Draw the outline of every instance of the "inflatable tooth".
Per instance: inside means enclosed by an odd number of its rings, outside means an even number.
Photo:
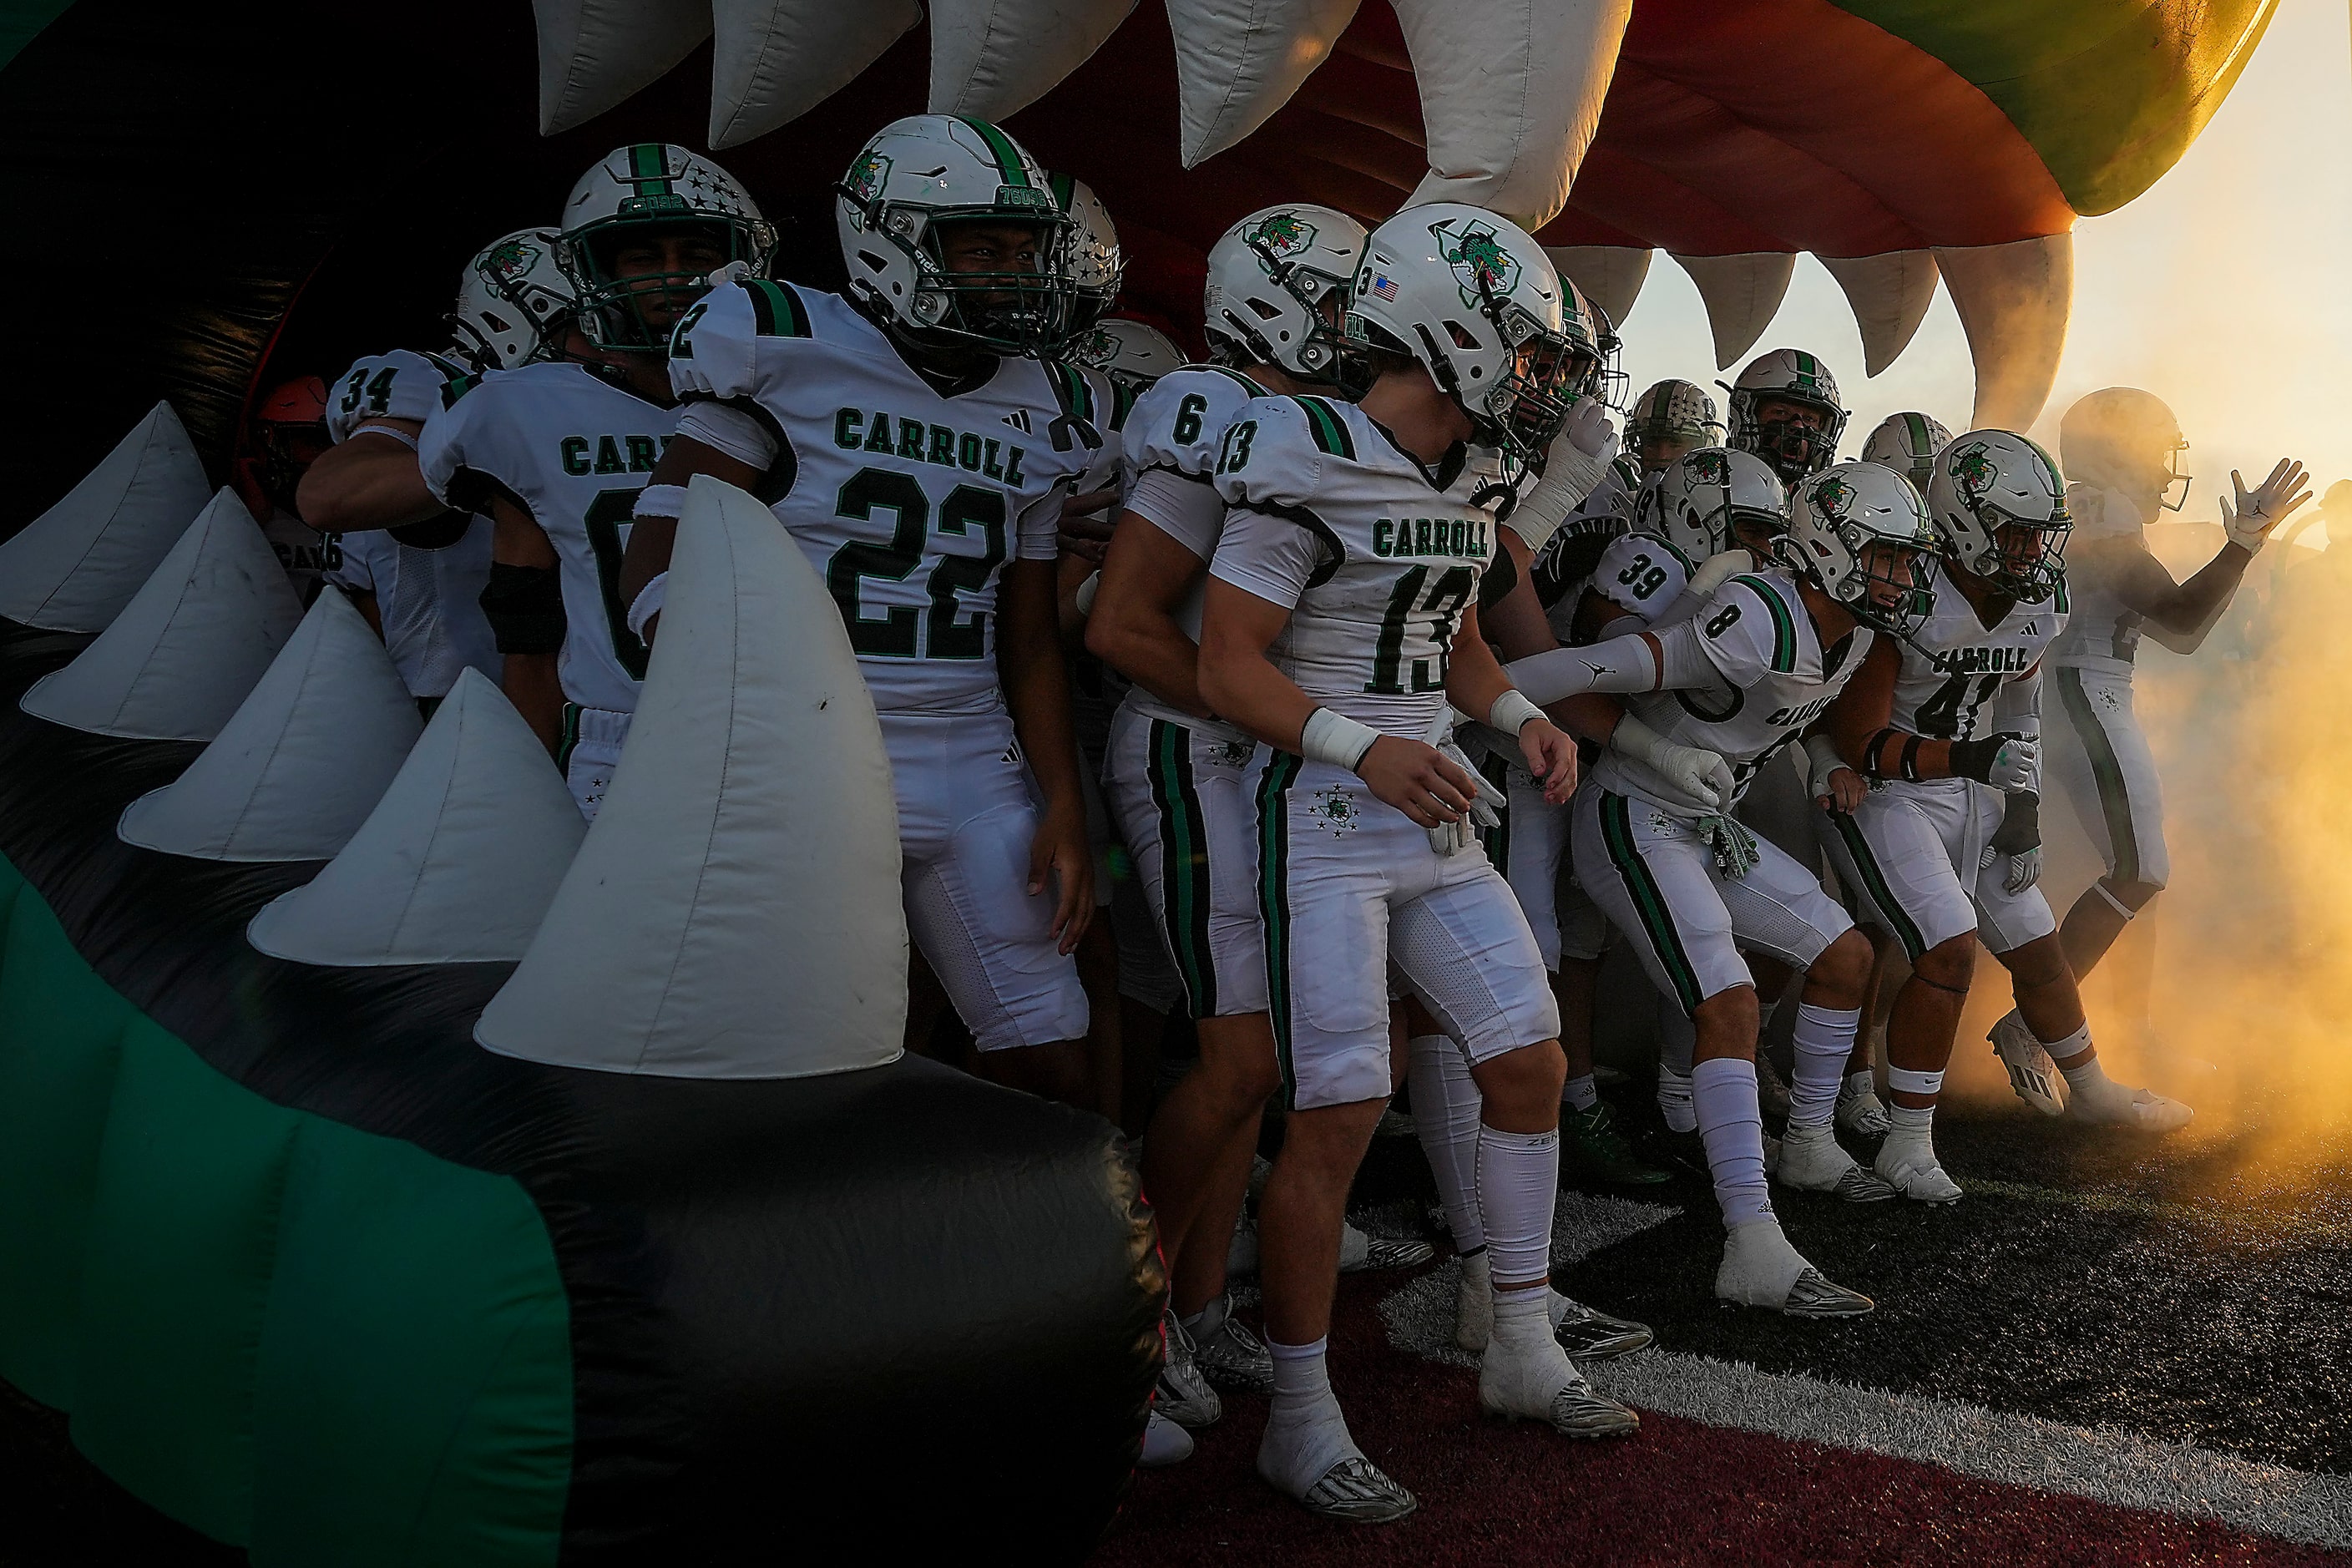
[[[103,633],[68,665],[35,683],[19,701],[24,712],[69,728],[125,738],[212,741],[236,710],[301,619],[300,603],[258,525],[234,492],[224,488],[192,523]]]
[[[2073,261],[2071,234],[2062,233],[1992,246],[1937,248],[1935,257],[1966,333],[1977,376],[1972,427],[2021,430],[2029,427],[2047,400],[2063,348],[2071,306]]]
[[[537,735],[488,679],[470,668],[463,672],[366,820],[316,879],[266,904],[247,926],[247,941],[269,956],[318,965],[357,966],[520,960],[543,918],[587,828]]]
[[[1778,311],[1793,273],[1794,254],[1777,252],[1758,252],[1722,256],[1674,256],[1697,287],[1707,312],[1718,369],[1729,369],[1751,350]]]
[[[618,105],[666,74],[712,33],[711,0],[534,0],[539,59],[539,115],[541,134],[552,135],[582,124]]]
[[[1638,299],[1654,252],[1643,247],[1597,246],[1546,247],[1558,269],[1606,312],[1611,321],[1622,325]]]
[[[1855,317],[1864,348],[1864,374],[1874,378],[1905,351],[1932,302],[1938,275],[1934,254],[1924,249],[1851,258],[1821,257],[1820,260],[1843,289]]]
[[[94,633],[106,629],[211,499],[211,489],[184,427],[168,402],[161,402],[66,496],[0,546],[0,616],[48,630]]]
[[[126,842],[164,853],[219,860],[275,861],[326,858],[341,850],[373,807],[416,740],[421,727],[417,709],[382,643],[340,590],[323,591],[294,634],[216,738],[177,780],[132,802],[121,817],[117,834]]]
[[[1424,121],[1429,170],[1407,205],[1453,200],[1484,205],[1535,231],[1559,213],[1597,127],[1632,6],[1632,0],[1488,0],[1471,7],[1453,0],[1392,0],[1414,69]]]
[[[715,42],[709,144],[715,152],[744,143],[782,126],[820,103],[858,76],[902,36],[922,22],[924,11],[915,0],[712,0]]]
[[[877,717],[833,598],[767,506],[736,488],[697,477],[681,517],[665,612],[634,725],[604,805],[520,964],[478,1020],[475,1038],[488,1050],[549,1063],[623,1072],[721,1079],[788,1079],[881,1065],[901,1055],[908,949],[893,788]]]
[[[1138,0],[931,0],[930,111],[1002,121],[1043,97],[1095,53],[1135,7]]]
[[[1188,169],[1246,139],[1290,99],[1304,80],[1326,59],[1357,12],[1360,0],[1171,0],[1167,12],[1174,38],[1181,113],[1181,161]]]

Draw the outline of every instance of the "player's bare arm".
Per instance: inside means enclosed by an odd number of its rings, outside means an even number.
[[[1822,720],[1846,764],[1864,778],[1919,782],[1966,777],[2011,792],[2032,788],[2038,763],[2038,740],[2003,731],[1969,741],[1925,738],[1892,727],[1890,721],[1896,679],[1901,665],[1901,645],[1893,638],[1878,638],[1860,668]]]
[[[1467,607],[1448,661],[1446,684],[1449,701],[1462,713],[1506,719],[1506,726],[1517,736],[1528,769],[1543,784],[1546,798],[1555,805],[1565,804],[1573,793],[1578,776],[1575,742],[1523,697],[1518,695],[1479,629],[1479,608],[1474,604]],[[1516,715],[1496,707],[1507,696],[1518,696]]]
[[[1319,706],[1270,662],[1265,652],[1287,624],[1290,611],[1213,575],[1207,584],[1200,667],[1202,695],[1218,714],[1272,745],[1304,755],[1302,732]],[[1365,752],[1354,770],[1377,796],[1425,828],[1459,820],[1475,795],[1475,785],[1465,771],[1422,741],[1382,734]]]
[[[363,422],[348,439],[322,452],[311,464],[300,481],[297,500],[303,519],[322,531],[347,532],[401,527],[435,519],[448,509],[431,493],[424,479],[415,444],[423,424],[415,420],[385,417]]]
[[[1178,623],[1176,614],[1207,565],[1183,544],[1138,513],[1124,511],[1109,543],[1086,637],[1088,650],[1170,705],[1203,718],[1215,715],[1200,691],[1197,647]]]
[[[684,435],[671,440],[649,479],[647,487],[666,485],[686,487],[696,474],[707,474],[747,490],[755,490],[765,476],[764,471]],[[636,521],[630,532],[622,564],[619,595],[624,604],[631,603],[655,577],[667,571],[675,542],[677,519],[646,516]],[[657,615],[646,625],[645,637],[649,645],[660,620]]]
[[[2301,463],[2282,458],[2261,486],[2250,492],[2236,471],[2231,474],[2236,503],[2222,503],[2223,525],[2231,537],[2212,560],[2184,582],[2177,583],[2137,536],[2090,542],[2078,551],[2079,570],[2105,574],[2119,599],[2144,617],[2164,643],[2178,652],[2193,653],[2231,598],[2257,552],[2276,526],[2310,499],[2307,477]]]
[[[1046,892],[1049,876],[1058,894],[1053,929],[1064,954],[1074,951],[1090,921],[1094,908],[1092,852],[1087,842],[1076,745],[1071,721],[1067,670],[1059,637],[1055,599],[1055,563],[1051,560],[1016,560],[1005,565],[1000,589],[997,657],[1000,679],[1016,733],[1045,802],[1032,849],[1028,890],[1033,897]]]

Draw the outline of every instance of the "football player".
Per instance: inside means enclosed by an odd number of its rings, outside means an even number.
[[[555,258],[556,231],[528,228],[500,237],[467,263],[450,320],[455,345],[447,354],[395,350],[355,362],[331,392],[327,420],[329,437],[339,446],[356,440],[401,465],[431,415],[462,396],[482,372],[517,367],[550,354],[577,301]],[[504,672],[495,637],[478,602],[489,577],[494,521],[487,516],[449,508],[436,517],[401,528],[359,530],[342,537],[341,562],[328,576],[350,594],[382,637],[410,690],[429,715],[468,664],[499,680]]]
[[[1862,451],[1862,460],[1875,462],[1906,475],[1925,496],[1932,476],[1935,458],[1952,439],[1951,430],[1930,416],[1916,412],[1902,412],[1888,416],[1866,436]]]
[[[1092,867],[1055,604],[1057,528],[1062,502],[1101,448],[1110,392],[1097,378],[1054,358],[1070,331],[1067,226],[1034,159],[992,123],[922,114],[885,126],[854,161],[836,196],[837,231],[850,279],[848,297],[750,278],[716,289],[677,325],[671,369],[687,415],[638,510],[623,580],[633,628],[655,628],[686,482],[703,472],[765,496],[832,592],[879,714],[895,779],[908,931],[971,1033],[990,1077],[1073,1104],[1088,1103],[1087,999],[1071,955],[1093,914]]]
[[[1624,442],[1643,477],[1662,472],[1685,453],[1711,445],[1724,429],[1712,399],[1699,385],[1684,380],[1667,379],[1653,384],[1634,401],[1625,423]]]
[[[1819,359],[1801,350],[1773,349],[1749,362],[1727,390],[1730,419],[1727,446],[1762,458],[1790,488],[1832,465],[1847,417],[1835,378]]]
[[[1931,1123],[1980,940],[2011,974],[2019,1010],[2073,1086],[2069,1114],[2079,1120],[2168,1131],[2189,1121],[2188,1108],[2104,1076],[2047,902],[2039,892],[2038,767],[2040,661],[2068,616],[2063,552],[2070,524],[2057,468],[2032,442],[2008,432],[1979,429],[1948,443],[1934,462],[1927,500],[1943,550],[1928,578],[1929,608],[1904,644],[1880,643],[1811,742],[1818,797],[1830,800],[1828,842],[1842,881],[1856,892],[1865,917],[1901,942],[1913,970],[1896,996],[1888,1035],[1891,1128],[1876,1159],[1875,1171],[1906,1197],[1936,1205],[1962,1195],[1934,1154]]]
[[[1573,787],[1574,743],[1512,688],[1478,634],[1475,599],[1496,545],[1489,481],[1471,461],[1473,441],[1517,464],[1540,459],[1570,415],[1573,345],[1563,331],[1564,290],[1545,252],[1514,225],[1475,207],[1437,203],[1398,214],[1367,239],[1347,321],[1375,376],[1359,405],[1311,395],[1255,398],[1237,412],[1222,440],[1215,482],[1229,509],[1205,594],[1198,668],[1202,703],[1270,748],[1255,784],[1269,1010],[1288,1115],[1284,1143],[1261,1204],[1262,1268],[1276,1389],[1257,1465],[1262,1477],[1317,1513],[1364,1522],[1401,1518],[1415,1500],[1359,1450],[1330,1389],[1324,1356],[1347,1190],[1391,1091],[1390,965],[1469,1056],[1483,1103],[1475,1181],[1494,1289],[1494,1325],[1478,1381],[1482,1406],[1589,1436],[1633,1431],[1633,1413],[1593,1392],[1554,1338],[1549,1314],[1549,1233],[1557,1190],[1561,1058],[1542,959],[1515,898],[1467,831],[1478,788],[1472,773],[1428,742],[1451,702],[1519,741],[1522,758],[1557,804]]]
[[[2051,767],[2102,858],[2106,872],[2077,899],[2062,921],[2060,938],[2070,970],[2078,979],[2094,969],[2127,924],[2165,886],[2170,870],[2155,759],[2133,711],[2133,662],[2144,629],[2177,653],[2193,653],[2226,608],[2247,568],[2278,523],[2310,499],[2303,465],[2284,458],[2252,492],[2234,471],[2235,502],[2220,506],[2228,541],[2203,568],[2178,584],[2147,547],[2144,528],[2186,502],[2189,479],[2175,460],[2187,445],[2171,410],[2144,390],[2109,387],[2071,405],[2061,423],[2061,458],[2068,478],[2067,508],[2074,521],[2070,624],[2052,651],[2053,679],[2072,742],[2051,748]],[[2061,1080],[2024,1020],[2011,1013],[1992,1036],[2021,1097],[2049,1115],[2063,1109]],[[2145,1037],[2149,1033],[2144,982],[2125,1005],[2137,1015],[2127,1021]]]
[[[1917,575],[1936,541],[1916,492],[1891,470],[1862,463],[1834,466],[1801,485],[1789,532],[1778,542],[1775,564],[1734,578],[1674,626],[1518,661],[1512,672],[1538,700],[1596,690],[1628,695],[1630,710],[1671,742],[1715,752],[1724,764],[1710,785],[1695,792],[1617,749],[1603,755],[1575,812],[1574,847],[1579,880],[1632,942],[1660,991],[1674,997],[1696,1026],[1693,1098],[1729,1237],[1716,1285],[1717,1297],[1802,1316],[1845,1316],[1870,1310],[1869,1299],[1829,1281],[1785,1239],[1766,1190],[1753,1060],[1759,1023],[1757,994],[1738,945],[1761,950],[1805,975],[1796,1030],[1797,1072],[1778,1174],[1783,1184],[1864,1201],[1893,1195],[1835,1142],[1831,1118],[1856,1030],[1871,950],[1807,866],[1727,816],[1749,781],[1824,711],[1860,666],[1878,632],[1900,636],[1914,619]]]
[[[326,384],[316,375],[306,375],[278,384],[255,405],[247,427],[247,452],[236,463],[233,478],[241,500],[259,522],[304,605],[314,599],[323,574],[341,563],[341,546],[334,534],[307,521],[299,510],[299,489],[306,473],[331,444],[326,423]]]
[[[667,365],[670,331],[724,268],[762,272],[774,247],[773,232],[744,189],[714,163],[674,144],[635,143],[618,149],[583,173],[566,200],[554,258],[578,301],[552,357],[483,376],[427,419],[413,454],[389,432],[344,444],[357,459],[336,475],[359,527],[397,527],[435,518],[448,508],[494,518],[492,567],[480,601],[503,657],[505,692],[556,756],[584,816],[593,820],[618,758],[645,671],[646,644],[628,624],[618,577],[632,510],[678,423]]]
[[[1127,422],[1122,458],[1123,500],[1087,624],[1088,648],[1132,682],[1113,719],[1104,784],[1198,1035],[1199,1064],[1161,1100],[1144,1144],[1144,1170],[1171,1278],[1171,1362],[1189,1355],[1220,1384],[1264,1391],[1274,1373],[1262,1343],[1228,1313],[1224,1268],[1267,1099],[1278,1089],[1255,881],[1255,739],[1213,713],[1200,691],[1196,661],[1203,584],[1228,512],[1213,481],[1221,440],[1234,414],[1257,395],[1306,393],[1335,386],[1344,348],[1339,319],[1366,231],[1333,209],[1297,203],[1255,212],[1227,229],[1209,252],[1203,313],[1213,363],[1171,371],[1138,401]],[[1169,1403],[1180,1420],[1211,1420],[1214,1395]]]

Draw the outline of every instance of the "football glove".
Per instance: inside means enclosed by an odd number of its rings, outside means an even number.
[[[1469,774],[1475,789],[1468,811],[1454,822],[1438,824],[1426,830],[1432,847],[1442,856],[1450,856],[1475,847],[1480,829],[1492,830],[1501,826],[1508,796],[1472,764],[1458,745],[1450,740],[1437,744],[1438,751]]]
[[[2003,820],[1984,850],[1979,864],[1990,868],[1997,859],[2005,858],[2008,862],[2003,877],[2003,888],[2013,896],[2036,884],[2041,873],[2042,851],[2038,822],[2038,795],[2031,791],[2012,794],[2008,797]]]
[[[2005,731],[1978,740],[1953,742],[1950,746],[1950,767],[1954,776],[1974,779],[2011,794],[2036,790],[2038,776],[2038,740]]]

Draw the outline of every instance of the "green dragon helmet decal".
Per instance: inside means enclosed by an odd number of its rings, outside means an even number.
[[[1246,242],[1256,253],[1271,276],[1277,263],[1288,262],[1309,249],[1317,237],[1318,227],[1294,212],[1285,211],[1270,215],[1245,236]]]
[[[1448,244],[1447,224],[1433,226],[1432,233],[1441,240],[1441,253],[1458,279],[1464,305],[1475,308],[1484,298],[1507,296],[1517,283],[1521,264],[1504,247],[1492,226],[1472,225]]]

